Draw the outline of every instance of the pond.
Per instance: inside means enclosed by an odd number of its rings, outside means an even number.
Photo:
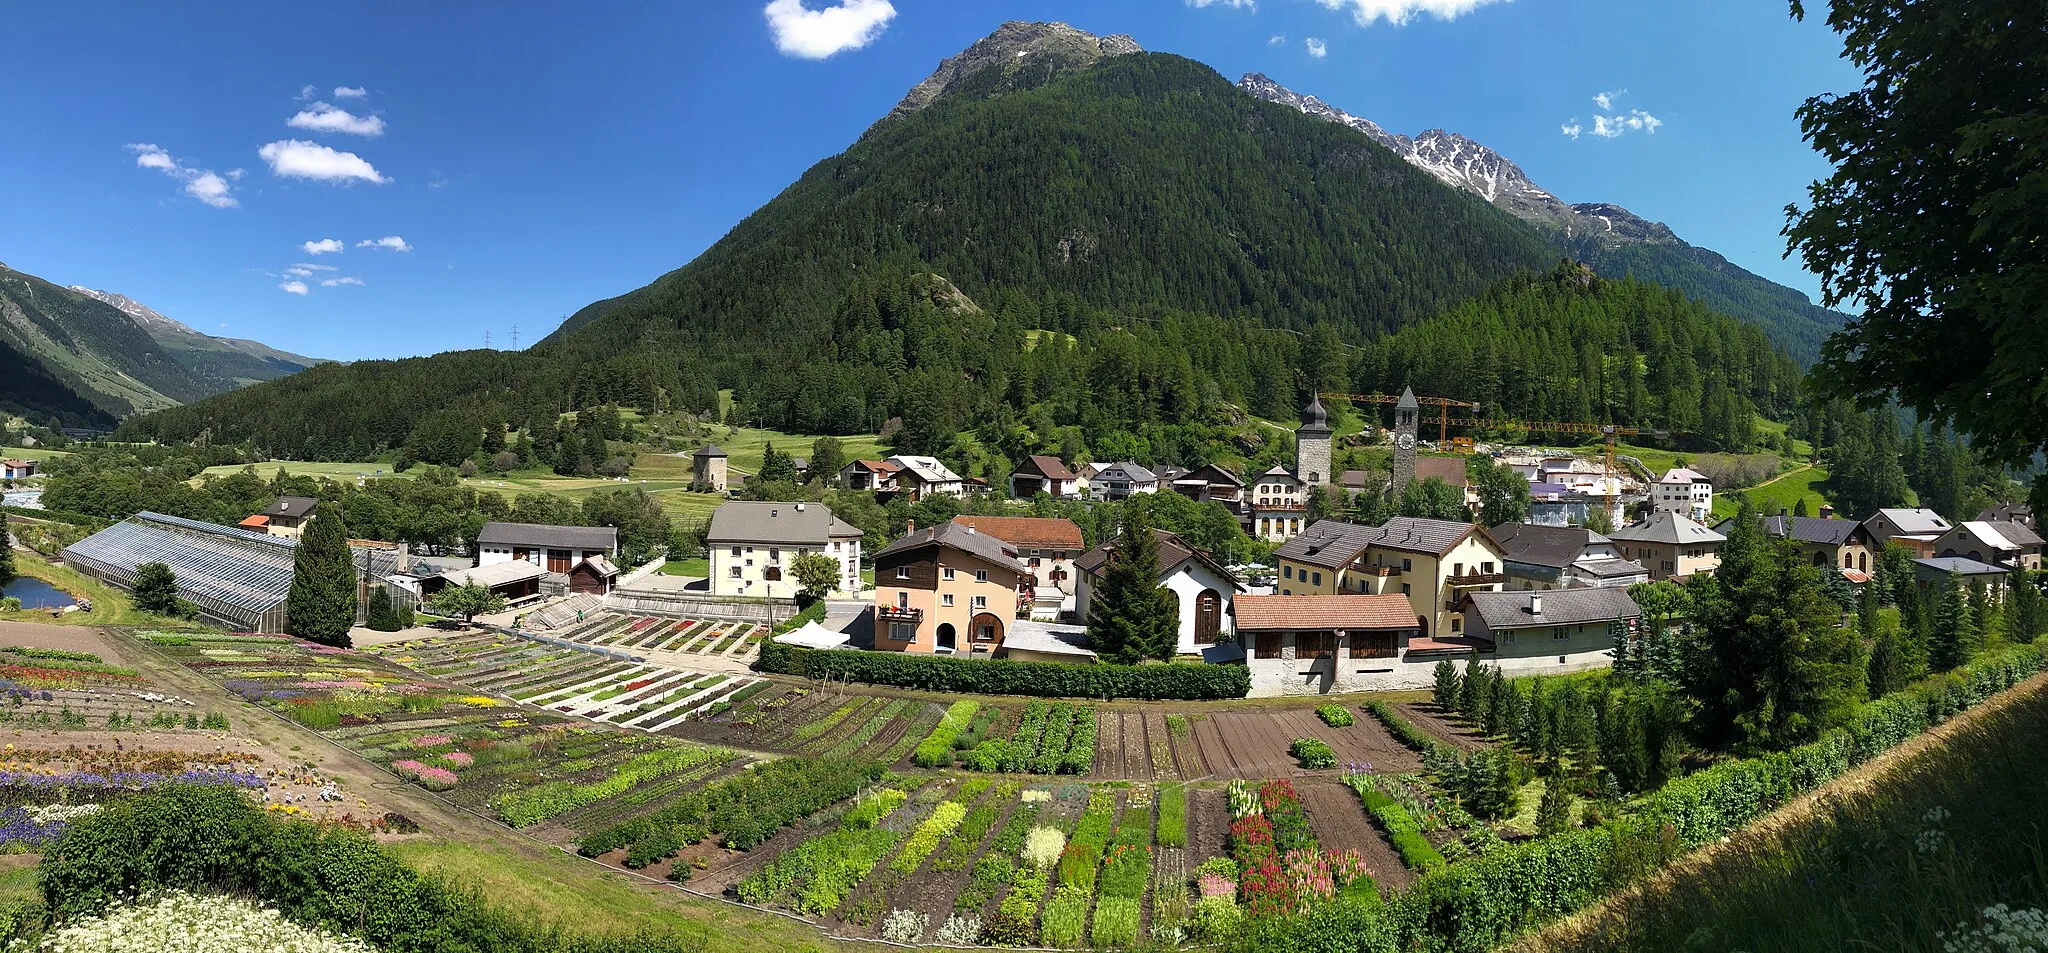
[[[32,610],[37,609],[59,608],[73,605],[77,602],[72,596],[39,579],[22,576],[0,587],[0,597],[14,597],[20,599],[24,609]]]

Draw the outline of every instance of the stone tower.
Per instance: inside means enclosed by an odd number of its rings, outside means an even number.
[[[1416,464],[1416,447],[1419,418],[1419,404],[1410,387],[1405,389],[1396,406],[1393,467],[1391,491],[1398,495],[1414,477]]]
[[[1305,487],[1328,486],[1334,482],[1331,474],[1332,434],[1326,410],[1320,403],[1319,395],[1312,395],[1302,414],[1303,424],[1297,429],[1297,459],[1296,476]]]
[[[727,468],[728,458],[726,453],[714,445],[707,445],[696,452],[693,456],[693,483],[703,487],[708,487],[712,492],[723,493],[727,490],[728,473]]]

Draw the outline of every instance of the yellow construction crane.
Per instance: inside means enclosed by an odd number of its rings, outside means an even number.
[[[1434,406],[1440,408],[1440,426],[1439,447],[1448,440],[1447,432],[1448,426],[1458,421],[1448,417],[1448,410],[1452,407],[1468,408],[1476,412],[1480,404],[1442,397],[1415,397],[1416,404],[1424,406]],[[1325,399],[1341,399],[1356,403],[1396,404],[1402,399],[1397,396],[1374,394],[1356,394],[1325,392],[1318,395]]]

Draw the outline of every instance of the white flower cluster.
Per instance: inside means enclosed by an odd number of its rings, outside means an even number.
[[[1946,839],[1946,832],[1941,826],[1951,815],[1944,807],[1937,805],[1932,807],[1923,814],[1921,820],[1926,826],[1916,835],[1915,842],[1916,851],[1923,856],[1932,856],[1940,850]]]
[[[47,825],[54,822],[70,823],[82,818],[99,813],[102,809],[102,804],[52,804],[27,806],[23,809],[37,825]]]
[[[137,691],[129,693],[137,698],[154,703],[163,704],[183,705],[189,707],[197,707],[195,702],[181,696],[165,694],[154,692],[144,692]]]
[[[982,930],[982,921],[979,915],[972,913],[953,913],[937,932],[934,939],[939,943],[960,946],[974,945],[979,942]]]
[[[1028,832],[1020,853],[1022,859],[1040,870],[1048,870],[1060,857],[1066,846],[1066,837],[1060,830],[1046,826],[1036,826]]]
[[[318,791],[319,800],[325,802],[333,802],[343,800],[344,796],[336,782],[328,781]]]
[[[909,909],[898,908],[893,910],[884,918],[880,932],[884,938],[898,943],[914,943],[921,940],[929,923],[929,917],[925,914]]]
[[[333,936],[292,923],[277,912],[239,899],[171,892],[146,897],[129,905],[113,904],[101,918],[73,923],[45,937],[36,949],[50,953],[174,953],[180,951],[215,953],[377,953],[373,947],[357,939]]]
[[[1949,953],[2034,953],[2048,949],[2048,913],[2036,908],[2010,908],[2002,903],[1985,908],[1981,914],[1982,922],[1967,932],[1952,936],[1944,935],[1944,949]]]
[[[1052,792],[1046,789],[1027,789],[1020,793],[1019,798],[1021,802],[1029,804],[1043,803],[1050,800]]]

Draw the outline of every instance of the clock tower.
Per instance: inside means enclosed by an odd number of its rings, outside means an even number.
[[[1404,392],[1396,406],[1393,467],[1391,492],[1398,495],[1414,477],[1416,462],[1416,445],[1420,406],[1411,388],[1404,388]]]

